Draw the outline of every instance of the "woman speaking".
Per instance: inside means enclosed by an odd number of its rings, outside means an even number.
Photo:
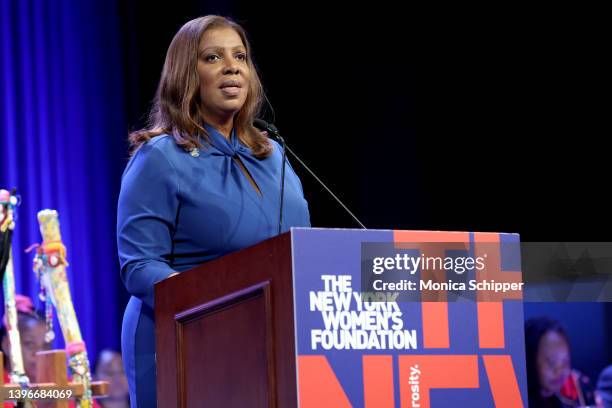
[[[263,88],[251,57],[251,48],[243,28],[231,20],[217,16],[206,16],[189,21],[176,34],[168,49],[148,127],[131,134],[132,156],[123,174],[118,207],[117,238],[122,280],[132,296],[125,310],[122,332],[122,348],[133,407],[156,407],[156,391],[153,287],[155,283],[210,260],[270,238],[278,233],[282,155],[279,146],[254,128],[252,124],[264,100]],[[282,231],[294,226],[310,226],[308,209],[298,177],[287,163],[285,178]]]

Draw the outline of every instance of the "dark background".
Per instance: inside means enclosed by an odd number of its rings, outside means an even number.
[[[244,25],[251,37],[255,59],[276,115],[265,117],[274,121],[288,142],[369,228],[520,232],[522,241],[553,240],[608,240],[611,225],[606,197],[608,151],[604,83],[603,29],[590,12],[568,9],[448,9],[434,10],[404,9],[384,3],[331,10],[322,3],[302,2],[280,5],[241,1],[219,4],[192,1],[173,8],[149,8],[146,2],[127,2],[121,9],[126,59],[128,120],[131,129],[138,128],[154,94],[168,44],[179,27],[190,18],[212,13],[229,15]],[[304,172],[300,172],[315,226],[353,227],[357,226]]]

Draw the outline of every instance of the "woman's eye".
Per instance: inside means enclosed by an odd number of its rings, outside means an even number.
[[[244,54],[240,53],[242,54],[237,54],[235,58],[240,61],[246,61],[247,59],[247,58],[246,54]]]
[[[204,60],[207,62],[212,62],[217,60],[218,59],[219,59],[218,55],[212,54],[204,57]]]

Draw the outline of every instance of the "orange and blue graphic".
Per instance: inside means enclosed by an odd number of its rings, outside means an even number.
[[[390,296],[395,302],[369,302],[360,290],[363,262],[362,243],[387,243],[399,249],[403,247],[427,256],[445,256],[463,251],[474,256],[485,255],[487,269],[470,271],[472,281],[521,282],[519,239],[517,234],[371,230],[293,229],[295,319],[299,398],[300,408],[347,407],[383,408],[390,407],[490,407],[513,408],[526,406],[527,391],[523,323],[523,306],[520,292],[477,292],[473,299],[440,299],[440,293],[420,292],[418,301],[402,302]],[[421,269],[412,278],[423,280],[438,272]]]

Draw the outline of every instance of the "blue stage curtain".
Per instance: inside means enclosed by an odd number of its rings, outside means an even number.
[[[24,254],[24,248],[41,241],[36,215],[39,210],[49,208],[58,210],[69,263],[68,274],[75,308],[92,363],[99,350],[105,347],[119,348],[120,341],[121,289],[115,243],[116,203],[120,173],[127,160],[125,145],[126,129],[123,107],[122,60],[118,14],[115,2],[70,0],[43,1],[21,0],[0,0],[0,33],[1,37],[0,74],[0,188],[17,187],[22,198],[13,245],[17,292],[31,296],[37,305],[38,284],[32,270],[32,254]],[[57,339],[62,337],[56,325]],[[55,346],[63,346],[61,339]]]

